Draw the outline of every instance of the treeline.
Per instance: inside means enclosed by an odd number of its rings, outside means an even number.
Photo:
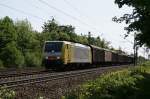
[[[75,29],[73,26],[69,25],[59,25],[54,19],[46,21],[42,27],[42,32],[38,32],[34,30],[33,29],[29,21],[27,20],[20,20],[14,21],[10,18],[7,16],[1,19],[0,20],[0,67],[13,68],[32,67],[38,67],[42,66],[42,52],[44,41],[49,40],[65,40],[74,42],[78,42],[84,44],[91,44],[102,47],[103,48],[109,48],[110,43],[99,37],[100,36],[96,37],[97,38],[91,36],[90,32],[89,31],[88,35],[78,35],[75,33]]]

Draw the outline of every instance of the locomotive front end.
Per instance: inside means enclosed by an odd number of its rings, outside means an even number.
[[[46,68],[55,68],[57,64],[58,65],[62,65],[63,63],[62,56],[63,52],[62,54],[63,46],[63,42],[59,41],[61,42],[57,41],[46,41],[45,44],[44,49],[43,53],[44,51],[43,56],[43,64],[44,64]]]

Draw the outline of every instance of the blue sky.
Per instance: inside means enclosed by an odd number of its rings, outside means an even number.
[[[55,18],[59,24],[65,24],[72,25],[76,28],[76,32],[77,34],[81,34],[81,33],[86,35],[89,30],[92,34],[92,36],[100,36],[108,41],[110,41],[112,46],[116,48],[121,47],[121,48],[129,53],[133,52],[133,46],[129,41],[133,41],[133,37],[131,36],[127,38],[129,40],[125,40],[124,41],[123,36],[126,32],[124,29],[125,25],[126,27],[127,25],[123,23],[119,24],[112,21],[112,17],[117,16],[121,16],[125,13],[131,13],[132,9],[133,8],[125,7],[121,8],[123,9],[119,9],[117,5],[114,4],[114,0],[0,0],[0,19],[1,18],[5,17],[3,16],[8,16],[12,18],[13,20],[17,20],[28,19],[31,23],[34,29],[38,31],[42,30],[41,25],[42,27],[43,23],[50,19]],[[27,14],[25,14],[15,11],[11,8],[12,9],[2,6],[1,4],[18,9]],[[48,6],[39,1],[42,1],[47,2]]]

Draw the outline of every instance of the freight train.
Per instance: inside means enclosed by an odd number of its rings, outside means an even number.
[[[102,48],[92,45],[83,45],[83,44],[66,41],[46,41],[44,45],[43,52],[43,62],[44,66],[48,69],[52,69],[73,68],[79,68],[81,67],[86,68],[97,66],[104,66],[117,65],[128,64],[132,64],[133,62],[133,57],[132,57],[128,55],[123,54],[119,54],[113,51],[106,49]]]

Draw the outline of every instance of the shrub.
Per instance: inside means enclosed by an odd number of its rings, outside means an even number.
[[[40,55],[34,52],[30,53],[32,52],[28,52],[25,54],[26,66],[29,67],[34,67],[41,66],[41,59]]]
[[[146,61],[142,63],[141,62],[140,66],[150,66],[150,61]]]
[[[2,52],[0,54],[0,58],[3,62],[3,65],[7,67],[11,67],[12,69],[12,65],[14,67],[19,67],[23,65],[24,63],[24,57],[21,52],[17,49],[15,42],[10,42],[12,43],[9,43],[5,46],[7,47],[2,48]]]
[[[128,69],[115,72],[103,75],[96,79],[96,80],[88,82],[85,84],[81,85],[81,87],[79,90],[79,91],[74,92],[74,91],[70,93],[71,94],[65,96],[64,99],[141,99],[143,94],[144,94],[145,97],[149,97],[150,95],[149,93],[150,89],[146,91],[142,91],[149,86],[145,85],[145,82],[149,85],[150,81],[150,76],[145,76],[150,70],[150,68],[146,67],[135,67],[137,68]],[[143,93],[147,93],[146,95]],[[146,99],[148,98],[143,98]]]

